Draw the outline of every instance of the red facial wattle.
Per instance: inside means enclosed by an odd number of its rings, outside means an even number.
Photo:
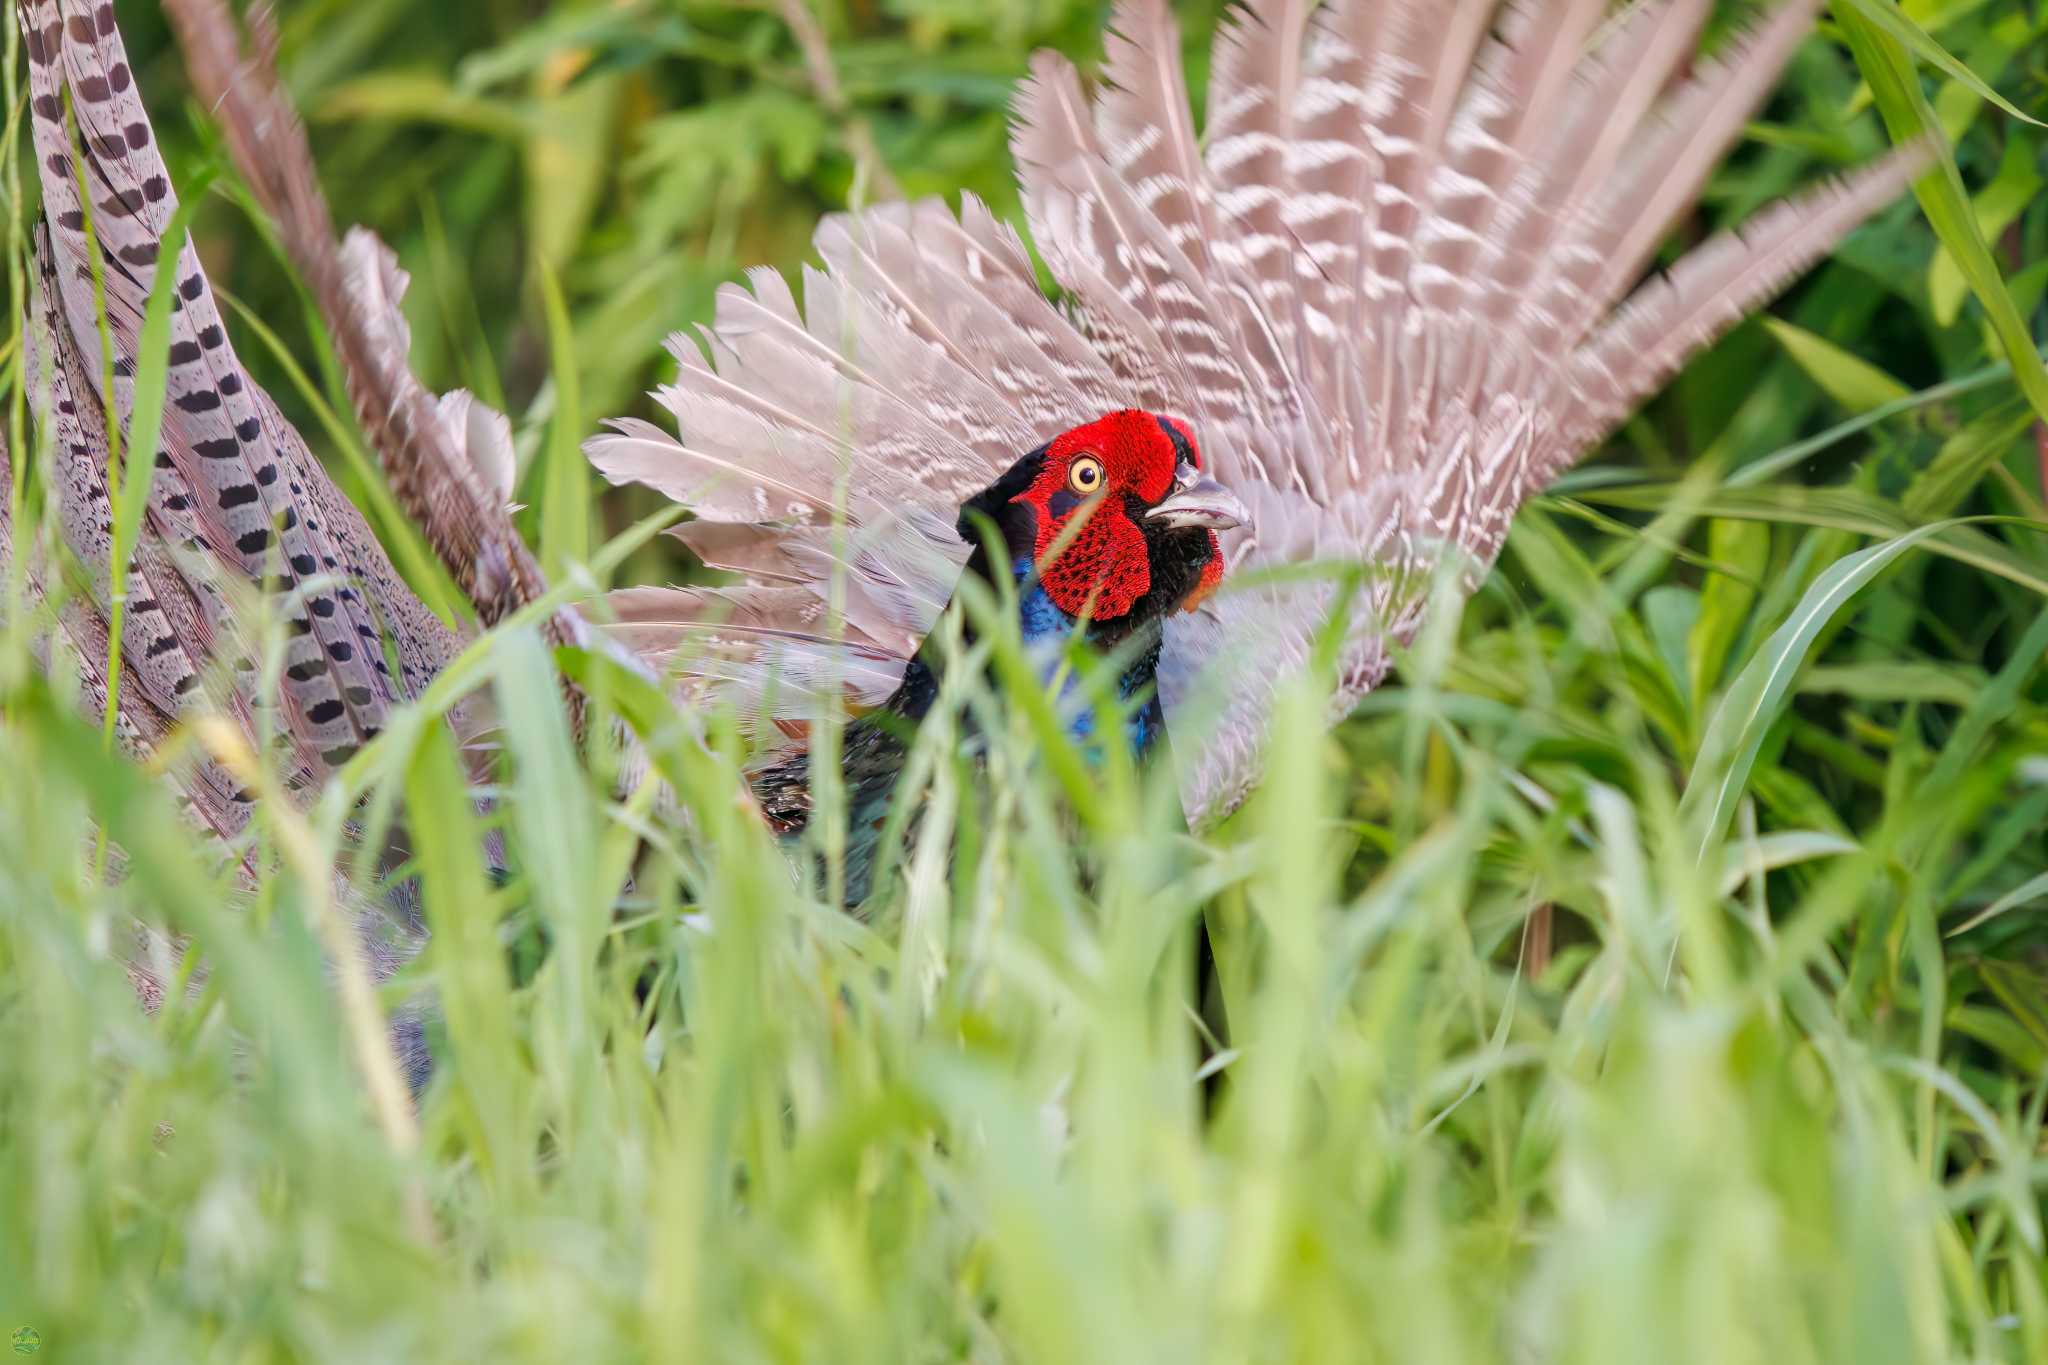
[[[1032,507],[1036,521],[1035,560],[1040,566],[1040,583],[1054,604],[1069,615],[1108,620],[1124,616],[1152,585],[1146,537],[1125,508],[1128,494],[1147,504],[1159,502],[1172,488],[1181,454],[1173,435],[1154,414],[1132,410],[1113,414],[1063,434],[1049,445],[1038,478],[1012,501]],[[1069,479],[1075,461],[1086,456],[1101,463],[1100,487],[1085,497],[1076,492]],[[1174,428],[1191,452],[1194,444],[1184,425],[1174,421]]]
[[[1048,516],[1040,516],[1037,558],[1043,566],[1040,582],[1049,597],[1066,614],[1108,620],[1125,616],[1150,587],[1149,557],[1144,537],[1119,506],[1102,505],[1059,554],[1047,563],[1047,557],[1055,548],[1065,527]]]

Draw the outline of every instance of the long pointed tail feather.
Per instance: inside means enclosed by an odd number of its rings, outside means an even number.
[[[374,537],[240,363],[189,237],[177,247],[166,404],[149,520],[163,544],[208,554],[216,571],[247,582],[276,581],[289,625],[284,700],[290,731],[305,738],[313,777],[342,762],[381,728],[385,709],[423,684],[451,652],[452,636],[400,581]],[[178,203],[127,64],[111,5],[65,0],[18,0],[29,59],[32,126],[45,200],[57,318],[80,355],[98,355],[102,317],[93,277],[104,282],[104,325],[113,338],[113,411],[124,424],[132,410],[136,350],[163,234]],[[106,377],[96,365],[83,365],[79,410],[107,402]],[[186,576],[220,634],[226,607],[203,573]],[[388,623],[396,642],[398,669],[388,669],[379,646]],[[79,546],[80,555],[104,557],[104,546]],[[238,685],[249,688],[254,676],[244,668]]]
[[[275,32],[265,8],[250,15],[255,44],[246,57],[234,21],[220,0],[172,0],[167,5],[197,90],[220,122],[237,167],[267,212],[275,219],[288,254],[311,288],[332,335],[359,419],[379,454],[396,495],[489,626],[539,598],[546,586],[537,563],[512,525],[502,497],[465,449],[461,434],[440,417],[437,400],[412,374],[408,361],[409,336],[396,306],[404,281],[388,249],[362,228],[337,243],[324,194],[316,178],[302,123],[277,82],[274,60]],[[582,641],[585,629],[572,611],[554,614],[549,629],[561,643]]]

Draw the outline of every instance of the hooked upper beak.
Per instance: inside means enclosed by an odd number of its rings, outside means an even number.
[[[1195,475],[1191,465],[1184,465],[1174,491],[1145,514],[1147,520],[1161,521],[1171,528],[1201,527],[1213,530],[1229,530],[1245,525],[1250,519],[1250,514],[1240,500],[1224,486],[1212,479]]]

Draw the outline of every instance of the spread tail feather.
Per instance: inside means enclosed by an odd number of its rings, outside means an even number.
[[[1606,23],[1602,0],[1273,0],[1232,11],[1216,37],[1206,129],[1194,129],[1172,16],[1164,0],[1121,0],[1112,16],[1103,86],[1091,99],[1064,58],[1040,53],[1018,93],[1012,145],[1034,240],[1065,296],[1057,308],[1038,295],[1027,262],[979,204],[886,206],[820,228],[824,272],[806,271],[804,306],[773,276],[727,294],[702,350],[688,342],[677,381],[659,393],[681,435],[627,422],[588,447],[601,472],[661,489],[705,518],[680,534],[766,595],[668,600],[678,621],[749,605],[791,612],[844,585],[851,640],[918,639],[935,621],[965,550],[949,529],[956,504],[1041,441],[1104,410],[1137,405],[1191,420],[1215,473],[1253,508],[1251,525],[1224,538],[1234,569],[1348,559],[1372,567],[1337,678],[1340,712],[1381,678],[1394,643],[1416,629],[1427,585],[1447,555],[1473,576],[1492,562],[1515,510],[1605,435],[1675,369],[1899,192],[1925,160],[1915,149],[1762,214],[1636,289],[1642,271],[1808,29],[1817,0],[1787,0],[1688,74],[1707,0],[1642,0]],[[1227,588],[1196,614],[1169,622],[1160,678],[1170,716],[1207,691],[1224,703],[1216,732],[1177,746],[1190,816],[1225,813],[1254,780],[1266,699],[1278,679],[1303,663],[1333,601],[1329,586]],[[821,553],[832,514],[843,506],[857,554]]]

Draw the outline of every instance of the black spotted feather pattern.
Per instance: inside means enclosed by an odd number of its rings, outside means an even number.
[[[203,647],[176,661],[177,678],[161,678],[152,638],[123,650],[141,663],[151,702],[197,673],[208,654],[224,655],[245,698],[255,682],[249,650],[219,648],[234,630],[233,612],[220,580],[271,585],[287,630],[283,727],[296,741],[299,775],[315,781],[379,731],[386,708],[421,687],[449,656],[453,636],[399,581],[384,552],[300,438],[241,366],[189,236],[175,254],[167,395],[149,512],[149,545],[185,552],[186,570],[161,569],[167,580],[148,600],[184,604],[184,630],[170,632]],[[69,0],[19,0],[18,9],[29,59],[31,121],[46,202],[45,281],[56,300],[46,330],[65,334],[59,353],[88,358],[69,372],[77,407],[106,403],[91,252],[97,244],[112,357],[112,407],[124,425],[132,409],[135,355],[162,237],[178,204],[129,68],[111,4]],[[396,670],[385,659],[387,634],[395,646]]]

